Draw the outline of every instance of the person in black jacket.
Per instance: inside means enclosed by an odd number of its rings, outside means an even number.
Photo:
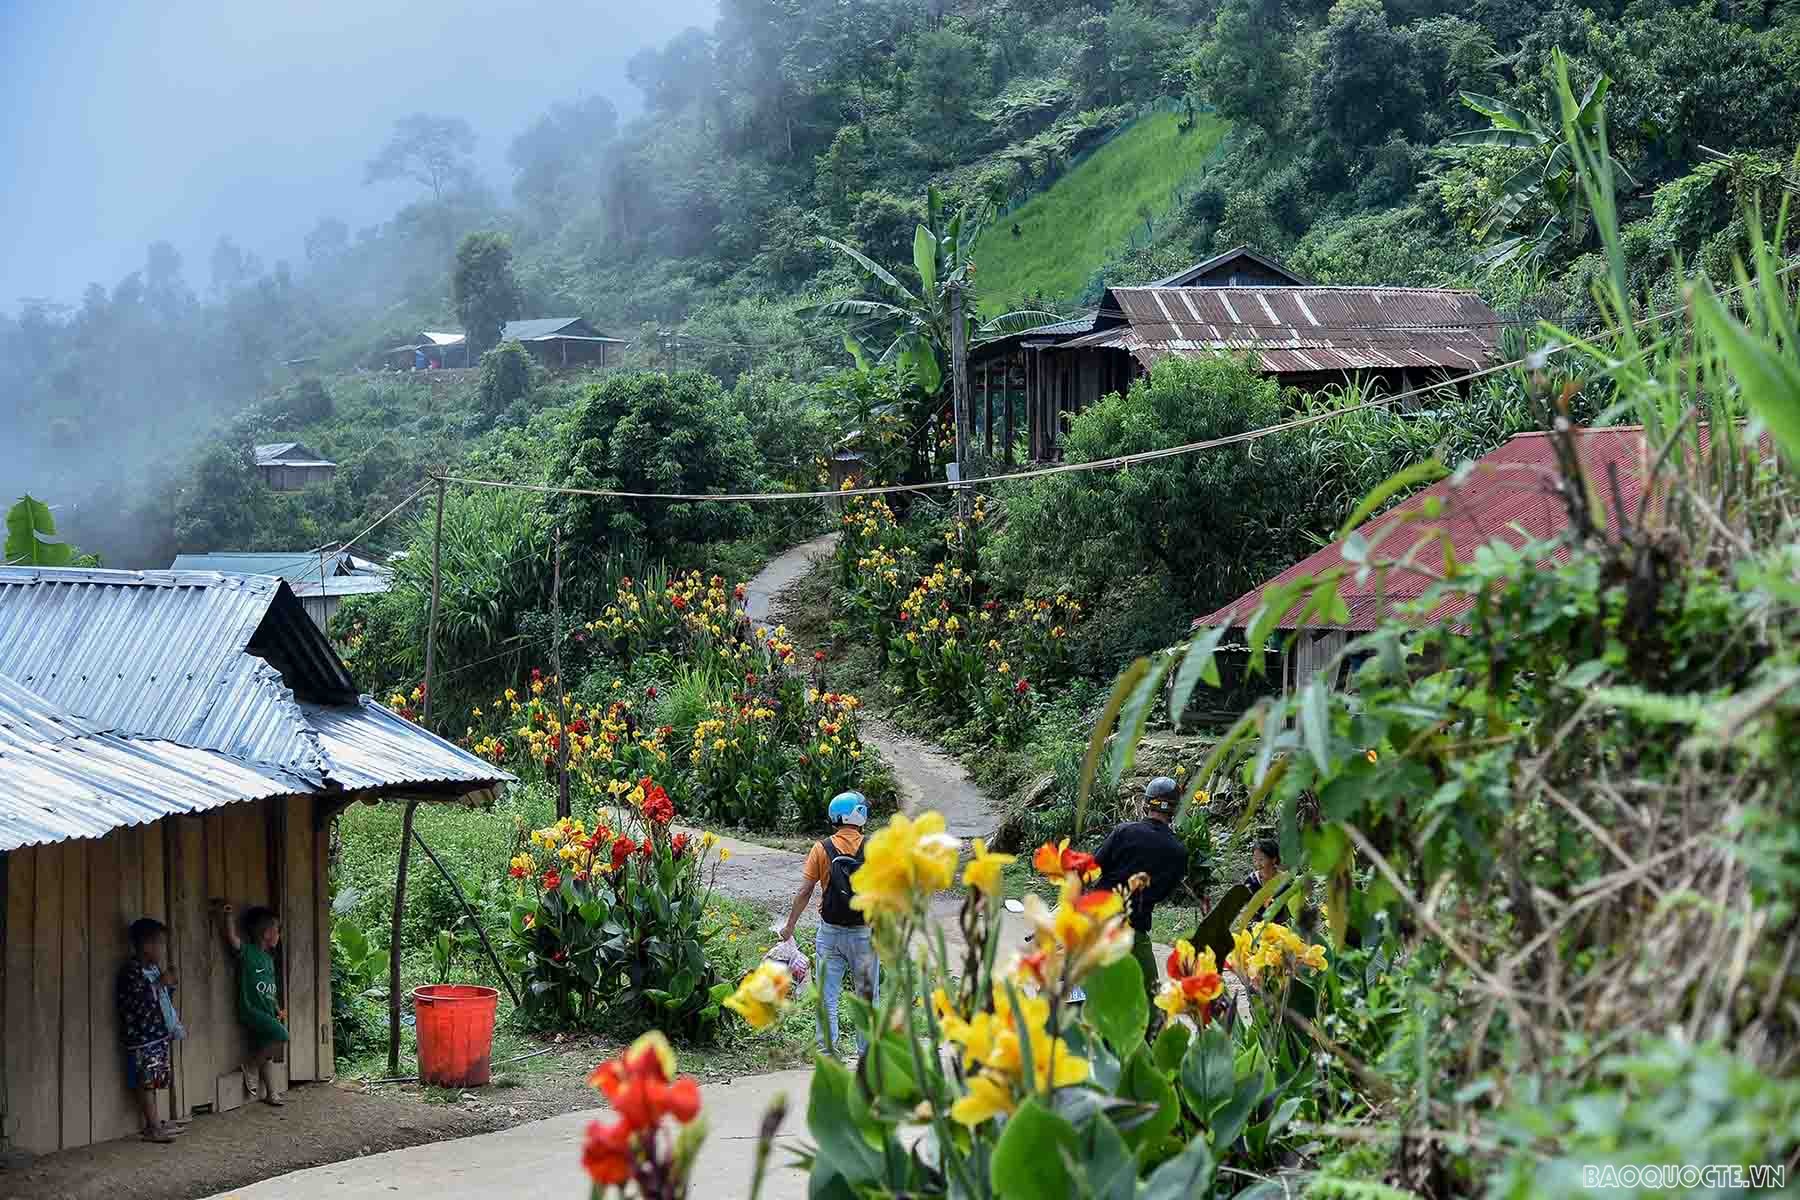
[[[1185,876],[1188,859],[1187,848],[1170,826],[1180,801],[1180,787],[1172,777],[1160,776],[1146,784],[1142,819],[1121,824],[1108,837],[1094,857],[1102,872],[1097,887],[1120,890],[1125,894],[1128,917],[1135,934],[1132,951],[1142,971],[1147,994],[1153,1001],[1161,981],[1150,936],[1154,907],[1171,895]]]

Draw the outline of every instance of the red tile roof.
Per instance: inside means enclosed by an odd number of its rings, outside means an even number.
[[[1568,527],[1568,513],[1560,494],[1561,478],[1551,437],[1542,433],[1522,433],[1479,460],[1459,484],[1452,478],[1441,480],[1359,527],[1356,532],[1375,547],[1374,559],[1388,563],[1411,558],[1434,571],[1442,560],[1436,543],[1440,533],[1447,533],[1460,561],[1468,560],[1480,545],[1499,539],[1515,547],[1556,536]],[[1619,519],[1608,477],[1609,465],[1617,470],[1619,496],[1628,515],[1636,515],[1647,471],[1646,444],[1641,426],[1578,430],[1578,453],[1585,472],[1603,498],[1609,533],[1618,533]],[[1333,628],[1358,632],[1372,630],[1398,606],[1417,599],[1436,581],[1422,574],[1395,568],[1359,579],[1354,572],[1343,579],[1339,591],[1351,615],[1347,623],[1308,622],[1309,628]],[[1193,626],[1246,625],[1259,606],[1265,590],[1303,576],[1315,576],[1345,563],[1341,540],[1323,548],[1227,606],[1196,620]],[[1456,618],[1473,604],[1471,597],[1457,596],[1442,602],[1425,618],[1430,623]],[[1439,518],[1420,520],[1423,505],[1435,497],[1442,505]],[[1300,624],[1298,605],[1279,621],[1276,628],[1291,629]],[[1567,550],[1559,547],[1551,561],[1566,561]]]

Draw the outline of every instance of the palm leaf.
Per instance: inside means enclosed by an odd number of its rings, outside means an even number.
[[[912,252],[915,269],[920,277],[923,293],[928,296],[936,292],[938,283],[936,267],[937,245],[934,234],[922,224],[915,228]]]
[[[1523,131],[1534,131],[1538,124],[1533,117],[1516,107],[1496,98],[1481,94],[1464,91],[1458,94],[1463,104],[1505,128]]]
[[[1065,319],[1057,314],[1041,310],[1015,310],[989,319],[978,327],[978,333],[990,337],[1004,336],[1015,333],[1025,332],[1043,325],[1057,323]]]
[[[916,303],[917,299],[893,274],[860,251],[839,240],[828,237],[820,237],[820,242],[837,250],[849,257],[871,275],[905,299]]]
[[[1467,130],[1452,134],[1443,140],[1445,145],[1469,147],[1474,146],[1492,146],[1510,148],[1539,149],[1548,141],[1541,133],[1501,127],[1488,128]]]

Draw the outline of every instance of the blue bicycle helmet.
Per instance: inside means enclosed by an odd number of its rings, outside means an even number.
[[[828,818],[832,824],[843,824],[861,827],[866,825],[869,817],[869,807],[866,799],[862,793],[853,790],[841,793],[831,800],[828,807]]]

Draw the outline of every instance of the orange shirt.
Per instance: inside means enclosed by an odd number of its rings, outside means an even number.
[[[830,861],[821,844],[815,842],[809,851],[803,866],[803,878],[816,884],[824,884],[829,878]],[[855,855],[863,843],[863,830],[853,826],[840,826],[828,839],[841,854]],[[824,890],[821,886],[816,907],[822,908]]]

